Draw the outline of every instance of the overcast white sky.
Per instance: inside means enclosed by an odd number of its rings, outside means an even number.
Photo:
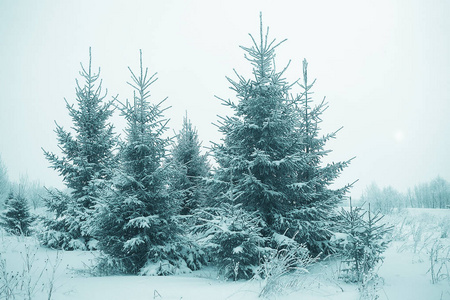
[[[173,130],[179,130],[186,109],[206,147],[210,141],[218,141],[220,137],[212,123],[227,112],[214,95],[224,98],[234,97],[224,76],[233,76],[233,67],[243,74],[250,74],[250,66],[245,60],[239,45],[250,46],[249,33],[258,34],[259,12],[262,11],[265,25],[270,26],[271,37],[288,40],[277,51],[277,63],[280,67],[292,59],[287,77],[291,82],[301,76],[301,62],[305,57],[309,62],[309,75],[317,79],[315,95],[317,101],[326,96],[330,106],[324,116],[323,134],[344,126],[336,139],[327,145],[333,152],[326,161],[344,160],[356,156],[351,166],[343,172],[338,185],[359,179],[351,194],[358,198],[363,189],[373,181],[383,186],[391,185],[402,191],[420,182],[428,181],[439,175],[450,181],[450,1],[180,1],[18,1],[0,0],[0,154],[12,180],[17,180],[22,173],[49,186],[62,187],[60,178],[44,158],[41,148],[57,152],[54,120],[67,128],[71,123],[64,101],[64,96],[72,104],[75,100],[75,78],[79,78],[80,62],[88,64],[88,48],[92,47],[93,65],[102,69],[103,84],[111,96],[118,94],[122,101],[133,94],[126,82],[129,78],[127,66],[137,69],[139,48],[143,50],[144,62],[152,72],[158,72],[159,79],[153,86],[153,100],[158,101],[168,95],[167,105],[173,106],[166,115],[172,119],[170,125]],[[114,120],[121,133],[123,123]]]

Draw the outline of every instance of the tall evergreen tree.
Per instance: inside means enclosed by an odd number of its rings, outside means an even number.
[[[172,156],[170,161],[179,171],[174,180],[174,188],[181,191],[181,214],[184,215],[190,214],[192,209],[197,208],[206,192],[205,186],[203,182],[204,178],[208,175],[209,170],[209,166],[206,155],[201,155],[201,142],[199,141],[197,129],[192,124],[186,115],[183,120],[182,128],[177,137],[171,152]]]
[[[351,185],[350,184],[338,189],[333,189],[329,187],[340,174],[343,169],[348,166],[351,160],[340,162],[335,162],[324,165],[322,160],[331,150],[324,149],[327,141],[336,137],[338,130],[329,134],[320,135],[320,127],[323,112],[329,107],[324,99],[317,105],[313,106],[312,91],[315,79],[311,84],[308,80],[308,62],[303,59],[302,83],[297,82],[302,91],[293,101],[298,120],[298,133],[302,141],[300,149],[302,156],[302,163],[297,173],[297,182],[292,187],[290,198],[295,199],[292,207],[277,223],[278,231],[292,229],[298,232],[296,239],[307,244],[313,253],[329,250],[329,239],[331,235],[331,230],[335,225],[338,217],[335,213],[335,208],[344,198]]]
[[[149,86],[156,81],[156,73],[149,77],[148,69],[143,69],[141,51],[140,62],[140,73],[136,74],[130,69],[132,80],[130,84],[135,90],[134,98],[131,103],[127,101],[120,110],[127,121],[126,139],[120,154],[120,164],[111,186],[97,206],[94,233],[99,240],[100,249],[107,255],[108,261],[113,263],[119,270],[128,273],[136,273],[142,270],[146,264],[157,263],[155,268],[150,273],[162,275],[174,272],[179,267],[181,242],[179,244],[180,230],[175,214],[179,209],[179,203],[168,185],[171,169],[163,163],[166,156],[166,148],[169,144],[170,140],[164,137],[168,120],[164,119],[162,105],[164,100],[157,104],[153,104],[148,101],[150,94]]]
[[[293,236],[298,230],[301,234],[295,235],[299,242],[306,243],[315,252],[320,251],[322,239],[314,234],[316,223],[312,224],[319,216],[316,211],[321,213],[320,220],[326,220],[331,217],[335,205],[343,196],[348,187],[334,191],[327,187],[348,162],[333,164],[321,168],[321,158],[328,153],[323,148],[326,141],[334,135],[318,138],[318,125],[323,106],[310,110],[308,91],[312,85],[305,85],[306,90],[300,97],[292,98],[290,92],[292,86],[283,77],[285,69],[279,72],[274,68],[275,50],[281,43],[268,40],[268,32],[264,35],[261,20],[259,44],[251,35],[253,47],[241,47],[246,53],[246,59],[252,64],[254,78],[248,80],[237,74],[238,80],[228,79],[237,95],[238,101],[221,100],[234,111],[234,116],[221,118],[219,129],[224,135],[223,143],[213,148],[218,167],[213,181],[214,189],[218,191],[216,200],[227,201],[224,196],[229,188],[233,187],[237,202],[241,203],[246,210],[258,212],[266,223],[265,234],[276,232],[283,234],[290,229]],[[233,182],[228,181],[233,177]]]
[[[227,78],[231,85],[231,89],[237,93],[238,103],[222,100],[224,104],[234,110],[234,116],[222,118],[219,122],[219,129],[224,135],[223,144],[214,146],[213,151],[219,167],[216,171],[216,182],[226,183],[223,191],[227,191],[230,184],[229,178],[233,178],[238,202],[242,202],[248,210],[259,210],[268,224],[273,224],[274,215],[287,209],[290,199],[286,198],[285,192],[289,183],[294,182],[295,178],[291,174],[295,173],[301,158],[297,150],[301,141],[292,133],[295,126],[295,115],[287,98],[290,87],[286,81],[282,78],[283,72],[275,72],[272,62],[275,56],[275,48],[280,44],[274,44],[275,40],[269,43],[266,36],[264,37],[261,23],[260,44],[251,36],[254,45],[250,48],[240,47],[246,51],[246,58],[253,66],[254,79],[247,79],[237,74],[238,81]]]
[[[61,211],[55,211],[56,219],[48,223],[49,230],[60,230],[77,234],[68,238],[76,239],[87,235],[84,225],[89,217],[89,212],[94,206],[99,190],[99,182],[110,178],[111,170],[115,162],[113,151],[116,145],[116,137],[113,132],[113,127],[108,121],[113,112],[112,105],[113,101],[105,101],[106,93],[102,95],[102,81],[98,82],[100,70],[96,73],[91,70],[91,51],[89,48],[89,66],[87,70],[82,65],[80,74],[84,81],[83,86],[76,80],[76,98],[77,108],[66,100],[66,106],[73,121],[74,135],[57,124],[56,130],[58,145],[62,152],[62,157],[44,150],[44,153],[52,168],[56,170],[63,177],[63,181],[69,190],[72,201],[68,202],[65,209]],[[68,198],[57,192],[50,195],[50,202],[66,202]],[[57,224],[61,221],[67,222],[68,218],[74,220],[69,224]],[[50,210],[55,205],[49,205]],[[73,227],[70,231],[68,227]]]

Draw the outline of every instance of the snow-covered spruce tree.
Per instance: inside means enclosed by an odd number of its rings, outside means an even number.
[[[223,189],[216,188],[219,196],[232,185],[237,196],[236,201],[240,202],[248,210],[259,211],[270,227],[274,221],[274,215],[288,209],[290,199],[286,198],[285,191],[290,188],[287,185],[296,181],[290,174],[295,174],[302,157],[298,150],[301,141],[294,131],[296,123],[294,111],[287,99],[290,86],[282,77],[283,72],[276,72],[272,64],[275,54],[275,48],[280,44],[268,43],[267,34],[264,38],[261,24],[261,40],[259,46],[252,37],[254,45],[250,48],[242,47],[246,52],[246,58],[253,66],[254,79],[248,80],[237,74],[238,81],[227,78],[231,85],[231,89],[237,93],[238,103],[221,99],[225,105],[234,110],[234,117],[224,117],[219,120],[219,130],[224,136],[222,144],[214,145],[212,150],[218,165],[213,182]],[[229,182],[232,177],[234,182]]]
[[[323,165],[322,160],[331,150],[324,149],[328,140],[336,138],[337,131],[321,136],[319,127],[322,120],[322,114],[329,107],[324,99],[317,105],[313,106],[312,94],[311,90],[315,82],[308,82],[308,63],[304,59],[302,83],[296,82],[303,90],[294,100],[294,105],[299,123],[298,133],[302,142],[300,149],[302,156],[302,161],[296,175],[296,182],[290,186],[294,189],[288,190],[288,197],[295,200],[292,207],[285,215],[280,215],[276,224],[278,232],[291,229],[297,231],[296,240],[307,244],[310,251],[315,254],[330,250],[329,240],[332,234],[330,230],[335,226],[338,216],[335,212],[336,205],[342,201],[351,184],[339,189],[330,189],[329,187],[340,174],[343,169],[348,166],[351,160]]]
[[[111,170],[115,163],[115,158],[113,153],[117,140],[113,131],[113,127],[108,121],[112,114],[112,101],[105,101],[106,93],[102,95],[102,82],[98,83],[101,69],[96,73],[91,70],[91,49],[89,49],[89,66],[87,70],[81,65],[82,70],[80,74],[85,82],[81,86],[77,79],[76,94],[77,107],[66,102],[66,106],[73,121],[73,134],[57,124],[56,130],[58,145],[62,152],[62,157],[44,150],[44,153],[52,168],[58,171],[69,191],[68,195],[58,192],[50,193],[48,203],[52,204],[47,207],[55,213],[55,218],[46,222],[47,227],[43,240],[43,244],[51,244],[56,247],[72,248],[65,244],[56,245],[55,241],[86,240],[88,237],[86,225],[100,189],[101,182],[110,178]],[[54,210],[55,205],[63,210]],[[59,204],[54,202],[65,202]],[[58,236],[56,240],[52,238]],[[68,201],[69,196],[72,200]]]
[[[232,88],[237,94],[238,102],[221,100],[234,111],[234,116],[221,118],[218,129],[224,134],[223,144],[213,146],[213,152],[218,165],[213,182],[213,189],[217,191],[215,201],[223,201],[224,191],[233,186],[237,202],[242,204],[244,209],[258,213],[267,225],[262,232],[269,237],[273,232],[295,236],[299,243],[306,243],[309,249],[315,254],[323,250],[329,237],[328,226],[334,215],[333,209],[342,198],[348,187],[338,190],[332,190],[327,187],[338,175],[348,162],[333,164],[321,167],[321,158],[329,152],[323,149],[325,143],[333,134],[318,138],[320,115],[324,109],[323,105],[311,110],[308,91],[312,85],[305,84],[306,89],[302,97],[290,98],[290,86],[283,77],[284,70],[277,72],[274,67],[275,49],[282,43],[268,42],[268,33],[264,35],[261,21],[259,43],[252,37],[253,44],[252,48],[241,47],[246,53],[246,58],[253,66],[254,79],[247,79],[237,74],[237,81],[228,78]],[[233,178],[232,185],[229,178]]]
[[[20,193],[16,195],[12,192],[10,192],[5,202],[5,208],[0,217],[1,221],[1,225],[9,232],[13,234],[20,235],[29,235],[29,231],[32,221],[32,219],[27,199],[20,194]]]
[[[209,170],[209,166],[207,156],[201,154],[201,143],[199,140],[197,130],[192,124],[186,115],[183,120],[182,130],[177,135],[176,141],[173,145],[169,161],[179,172],[175,174],[173,187],[181,192],[181,215],[189,215],[193,209],[197,208],[204,201],[203,199],[206,193],[204,178],[208,176]]]
[[[197,268],[195,261],[186,259],[190,254],[189,243],[185,243],[180,234],[181,230],[175,214],[179,209],[178,197],[169,186],[172,169],[163,163],[166,156],[166,148],[169,144],[170,140],[163,135],[167,128],[168,120],[164,119],[162,105],[164,100],[157,104],[149,103],[150,92],[149,87],[156,79],[156,73],[149,77],[148,68],[144,69],[142,65],[142,51],[140,57],[140,73],[136,74],[130,69],[132,80],[131,86],[135,89],[133,101],[122,104],[121,111],[127,122],[126,139],[120,153],[120,162],[116,173],[112,180],[111,185],[97,204],[93,229],[93,233],[99,241],[99,247],[107,257],[99,264],[108,264],[120,272],[159,275],[172,274],[188,267]]]

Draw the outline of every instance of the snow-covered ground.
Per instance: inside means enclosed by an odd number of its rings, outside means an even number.
[[[56,251],[40,247],[35,237],[15,237],[0,232],[0,256],[6,266],[0,264],[0,289],[8,283],[12,294],[9,298],[4,289],[0,299],[28,299],[28,291],[33,299],[48,299],[49,289],[53,283],[52,299],[60,300],[89,299],[107,300],[122,299],[132,300],[155,299],[257,299],[264,284],[263,280],[257,280],[233,282],[221,280],[214,269],[208,268],[188,274],[168,277],[133,276],[119,276],[97,277],[90,275],[89,268],[98,253],[77,251]],[[399,300],[450,299],[450,280],[448,276],[450,269],[449,253],[450,249],[450,210],[410,209],[385,218],[395,226],[394,239],[385,253],[385,260],[377,272],[381,277],[377,285],[370,288],[368,299]],[[339,279],[339,260],[329,259],[314,265],[308,274],[293,278],[286,277],[276,286],[271,287],[270,299],[303,299],[308,300],[331,299],[342,300],[361,299],[357,284],[348,284]],[[440,266],[438,282],[432,285],[430,254],[439,247],[438,258],[442,259],[434,264],[436,275]],[[285,286],[292,282],[291,287]]]

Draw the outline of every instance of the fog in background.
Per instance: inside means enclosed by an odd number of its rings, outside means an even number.
[[[214,96],[236,99],[225,76],[234,78],[233,67],[242,75],[250,75],[251,68],[238,45],[251,46],[250,32],[257,37],[259,30],[259,12],[263,13],[264,26],[270,26],[270,38],[289,39],[277,49],[277,66],[280,70],[292,59],[286,77],[291,83],[300,77],[303,57],[309,61],[309,78],[317,78],[313,97],[318,103],[325,95],[330,106],[323,117],[323,135],[345,126],[326,147],[333,150],[325,162],[344,160],[356,156],[350,167],[344,170],[336,186],[358,180],[350,194],[357,198],[368,184],[374,181],[381,186],[391,185],[402,192],[418,183],[428,181],[439,175],[450,180],[450,1],[109,1],[15,1],[1,0],[0,5],[0,154],[11,180],[18,180],[21,173],[48,186],[62,187],[61,179],[45,159],[41,148],[58,153],[54,121],[66,128],[72,125],[64,100],[75,104],[75,78],[79,78],[80,62],[87,66],[91,46],[94,70],[100,66],[104,89],[108,89],[108,99],[118,94],[121,101],[132,97],[132,89],[126,83],[130,77],[127,68],[138,69],[140,48],[143,52],[144,65],[152,72],[158,72],[159,80],[153,85],[151,101],[159,101],[167,96],[166,104],[173,107],[166,112],[171,129],[178,131],[186,111],[198,131],[204,147],[221,138],[214,124],[218,116],[229,113]],[[124,122],[116,115],[112,121],[122,134]]]

